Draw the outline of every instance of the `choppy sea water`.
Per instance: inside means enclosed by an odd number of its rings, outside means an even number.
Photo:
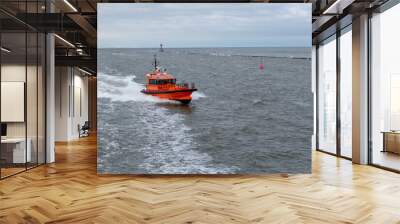
[[[196,49],[165,49],[164,53],[156,49],[98,49],[98,173],[135,174],[191,174],[242,173],[309,173],[311,168],[311,141],[313,118],[313,104],[311,90],[311,48],[200,48]],[[180,81],[194,82],[199,91],[193,93],[193,99],[190,106],[142,94],[140,90],[144,88],[144,76],[153,69],[153,54],[157,54],[160,65]],[[266,66],[264,70],[259,69],[260,62]]]

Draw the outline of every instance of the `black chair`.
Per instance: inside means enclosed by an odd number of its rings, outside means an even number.
[[[79,133],[79,138],[83,137],[87,137],[89,134],[90,125],[89,121],[85,121],[84,125],[80,127],[80,125],[78,125]]]

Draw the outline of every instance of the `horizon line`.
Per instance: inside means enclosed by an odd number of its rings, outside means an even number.
[[[234,47],[230,46],[209,46],[201,47],[197,46],[185,47],[164,47],[163,45],[163,49],[167,49],[186,48],[285,48],[283,47],[290,48],[310,48],[313,46],[311,45],[309,46],[238,46]],[[117,47],[96,47],[99,49],[124,49],[128,48],[133,49],[158,49],[161,47],[121,47],[115,46]]]

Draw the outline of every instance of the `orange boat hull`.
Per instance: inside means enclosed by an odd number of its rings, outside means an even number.
[[[145,94],[151,95],[163,99],[178,101],[182,103],[187,104],[191,102],[192,98],[192,92],[197,91],[197,89],[187,89],[183,90],[173,90],[167,91],[169,90],[163,91],[160,90],[156,91],[142,90],[141,92]]]

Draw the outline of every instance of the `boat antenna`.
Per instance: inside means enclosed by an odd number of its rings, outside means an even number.
[[[157,69],[157,56],[158,55],[154,54],[154,67],[156,71]]]

